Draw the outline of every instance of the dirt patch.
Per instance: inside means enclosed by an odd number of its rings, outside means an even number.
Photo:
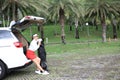
[[[80,79],[77,80],[120,80],[120,55],[115,55],[117,56],[103,56],[91,58],[85,60],[81,60],[73,61],[73,66],[72,64],[71,69],[76,70],[76,71],[79,70],[77,74],[73,74],[76,75],[80,76]]]
[[[24,69],[19,71],[15,71],[8,75],[4,80],[17,80],[15,79],[20,80],[120,80],[120,55],[114,55],[100,56],[85,58],[83,59],[79,56],[81,55],[76,55],[75,54],[71,55],[66,57],[67,56],[61,56],[61,58],[54,58],[48,57],[48,66],[50,74],[51,75],[45,75],[47,76],[41,75],[39,75],[34,73],[35,69],[35,68],[34,64],[33,64],[27,68]]]
[[[51,67],[54,63],[56,65],[52,67],[54,68],[50,70],[55,70],[56,72],[56,74],[60,75],[57,78],[53,77],[56,78],[52,80],[120,80],[120,55],[109,55],[107,56],[99,56],[86,59],[74,59],[72,58],[68,60],[70,61],[66,60],[62,61],[63,60],[53,60],[51,65],[50,63]]]

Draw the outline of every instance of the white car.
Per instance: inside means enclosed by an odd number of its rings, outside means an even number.
[[[0,27],[0,80],[4,77],[5,77],[5,75],[8,71],[12,69],[12,70],[16,69],[23,68],[31,64],[32,62],[31,60],[27,59],[26,55],[26,51],[29,45],[28,43],[29,43],[24,37],[21,33],[21,31],[26,29],[31,23],[36,23],[43,24],[45,22],[44,18],[32,16],[27,16],[25,17],[19,21],[15,22],[16,21],[12,21],[9,27]]]

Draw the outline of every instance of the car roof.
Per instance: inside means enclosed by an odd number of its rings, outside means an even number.
[[[6,30],[10,31],[12,30],[8,27],[0,27],[0,30]]]

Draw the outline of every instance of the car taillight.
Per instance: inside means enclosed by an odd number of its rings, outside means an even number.
[[[23,47],[22,43],[20,42],[14,42],[15,47],[19,48]]]
[[[30,19],[30,16],[27,16],[24,18],[29,19]]]

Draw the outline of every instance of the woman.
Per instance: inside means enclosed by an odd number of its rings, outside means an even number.
[[[38,36],[39,35],[35,34],[31,37],[33,38],[27,51],[27,55],[26,53],[27,58],[31,59],[35,64],[37,68],[37,71],[36,69],[35,73],[40,74],[46,75],[49,74],[48,72],[43,69],[40,65],[40,63],[41,59],[35,55],[35,51],[38,49],[41,44],[42,39],[38,39]]]

